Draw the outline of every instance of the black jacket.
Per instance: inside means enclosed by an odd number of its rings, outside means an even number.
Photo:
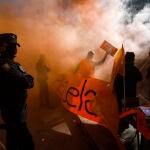
[[[27,89],[29,89],[33,87],[33,77],[25,72],[21,66],[17,63],[13,61],[1,60],[0,63],[0,107],[3,119],[7,121],[11,120],[15,120],[18,121],[22,119],[22,115],[21,113],[25,110],[27,94]],[[4,64],[7,64],[9,67],[8,71],[7,69],[6,71],[3,67]]]

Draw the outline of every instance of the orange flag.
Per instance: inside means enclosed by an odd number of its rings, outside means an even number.
[[[123,45],[115,54],[113,59],[112,56],[111,56],[107,58],[111,60],[111,65],[107,65],[107,67],[111,67],[112,69],[107,70],[103,72],[98,72],[100,78],[96,78],[95,76],[87,78],[76,76],[78,75],[73,75],[66,79],[68,84],[64,87],[66,88],[62,88],[63,93],[61,93],[61,97],[62,103],[66,109],[67,108],[70,111],[76,114],[80,115],[93,121],[95,121],[102,124],[105,124],[112,132],[117,133],[118,131],[119,121],[118,104],[116,98],[115,93],[113,93],[113,85],[111,81],[114,80],[115,77],[120,68],[122,63],[121,62],[123,58],[124,54],[124,50]],[[106,68],[104,64],[108,62],[107,60],[101,65],[96,69],[102,70],[106,70],[104,69]],[[100,76],[100,73],[106,76],[110,76],[112,80],[108,81],[106,80]]]
[[[65,78],[64,82],[62,82],[64,86],[60,87],[60,91],[61,91],[60,95],[61,101],[64,107],[71,112],[96,122],[104,126],[110,130],[116,138],[118,141],[117,136],[119,128],[119,116],[118,105],[115,94],[113,90],[113,82],[116,75],[120,70],[122,68],[124,56],[124,50],[123,46],[118,50],[106,41],[105,40],[101,47],[105,49],[105,50],[110,49],[110,45],[114,50],[112,54],[108,56],[103,64],[97,67],[94,75],[86,78],[81,76],[75,75],[70,75]]]
[[[62,103],[65,108],[71,112],[93,121],[107,128],[114,136],[121,150],[123,149],[123,147],[118,137],[119,123],[119,119],[118,106],[115,95],[113,92],[112,86],[107,82],[94,78],[85,78],[79,79],[77,75],[73,76],[72,77],[68,83],[67,89],[65,94],[63,94],[63,98],[61,100]]]
[[[65,84],[66,85],[59,89],[62,91],[60,95],[61,96],[62,104],[70,111],[74,113],[82,116],[91,120],[95,121],[99,123],[107,124],[108,128],[110,128],[112,132],[113,132],[117,133],[118,131],[119,115],[118,110],[118,104],[116,98],[115,93],[113,93],[113,81],[116,75],[120,69],[122,65],[122,61],[124,57],[124,49],[122,44],[122,46],[115,54],[113,59],[112,56],[111,56],[107,58],[111,60],[111,65],[107,64],[107,60],[101,65],[96,69],[100,70],[97,74],[100,78],[96,78],[96,76],[90,77],[88,78],[80,77],[76,75],[71,75],[66,78]],[[100,73],[104,75],[105,76],[110,76],[111,80],[110,81],[104,80],[106,79],[101,76],[100,77]],[[113,69],[106,70],[105,70],[105,64],[106,62],[107,66],[107,67],[111,67]],[[99,72],[104,69],[104,72]]]
[[[118,106],[115,95],[114,96],[113,90],[109,85],[109,83],[98,79],[92,78],[83,78],[80,82],[76,81],[79,79],[78,78],[77,76],[72,76],[72,80],[70,80],[67,88],[66,92],[63,97],[62,102],[65,108],[74,113],[91,120],[104,125],[112,131],[112,132],[117,133],[118,131],[119,116],[118,113]]]
[[[120,63],[119,67],[118,72],[119,73],[124,76],[125,74],[125,53],[124,46],[122,45],[121,50],[120,54],[121,52],[120,57]]]

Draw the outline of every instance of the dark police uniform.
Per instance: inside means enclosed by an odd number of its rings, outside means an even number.
[[[34,150],[34,145],[31,134],[30,133],[27,127],[26,118],[26,109],[27,89],[33,88],[33,77],[25,72],[21,65],[13,60],[17,51],[16,45],[20,46],[17,42],[17,36],[14,34],[10,33],[6,33],[4,34],[0,34],[0,87],[0,109],[2,118],[6,126],[6,144],[7,150]]]

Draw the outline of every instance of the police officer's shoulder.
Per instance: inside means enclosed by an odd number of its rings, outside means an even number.
[[[15,61],[14,63],[19,66],[22,65],[20,63]]]
[[[5,71],[9,71],[11,68],[9,64],[7,63],[4,64],[0,67]]]

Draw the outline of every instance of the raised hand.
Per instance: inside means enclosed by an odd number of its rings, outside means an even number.
[[[107,55],[112,53],[112,49],[108,49],[106,52]]]

